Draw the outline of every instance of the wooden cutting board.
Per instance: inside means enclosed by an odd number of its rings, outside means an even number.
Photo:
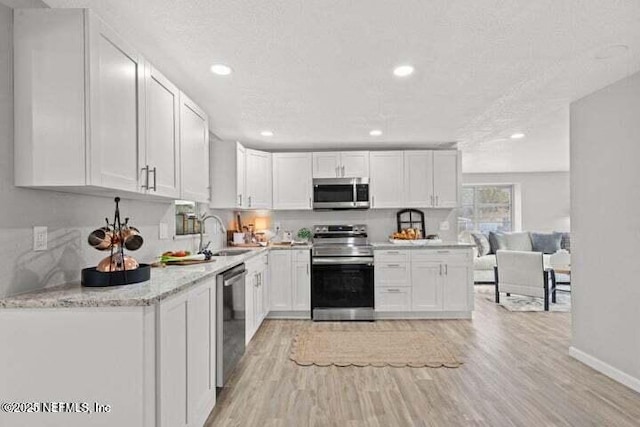
[[[169,266],[175,265],[182,266],[194,265],[199,264],[204,264],[214,262],[217,260],[215,259],[211,259],[209,260],[195,260],[175,261],[170,261],[165,264]]]

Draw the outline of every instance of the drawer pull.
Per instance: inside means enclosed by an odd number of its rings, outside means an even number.
[[[400,291],[400,289],[390,288],[392,289],[387,289],[387,292],[390,293],[399,293]]]
[[[438,250],[437,253],[447,254],[451,252],[447,250]]]
[[[399,251],[386,251],[387,254],[399,254]]]
[[[392,268],[400,268],[400,265],[398,264],[387,264],[387,267]]]

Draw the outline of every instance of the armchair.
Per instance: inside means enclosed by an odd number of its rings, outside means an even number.
[[[496,254],[497,265],[494,269],[495,279],[495,299],[496,303],[500,303],[500,292],[506,292],[508,297],[511,293],[522,295],[541,298],[544,298],[544,310],[549,311],[549,300],[551,295],[551,302],[556,303],[556,279],[554,269],[544,269],[543,253],[539,252],[519,251],[499,250]]]

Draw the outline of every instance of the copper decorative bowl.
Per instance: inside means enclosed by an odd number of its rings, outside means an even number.
[[[151,268],[149,264],[140,264],[138,268],[131,270],[110,271],[104,272],[98,271],[96,267],[84,268],[81,273],[81,282],[82,286],[91,287],[101,287],[116,286],[132,284],[146,281],[150,279],[150,274]]]

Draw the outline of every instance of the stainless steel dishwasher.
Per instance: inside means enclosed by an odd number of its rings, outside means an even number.
[[[243,263],[222,273],[217,276],[217,284],[216,361],[216,387],[223,387],[237,363],[245,352],[245,278],[247,272]]]

